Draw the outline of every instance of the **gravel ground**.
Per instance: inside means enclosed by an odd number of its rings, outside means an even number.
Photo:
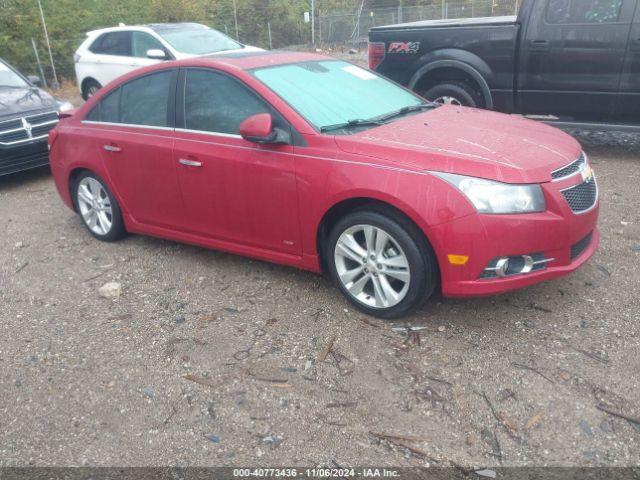
[[[601,249],[586,266],[569,277],[493,298],[470,300],[433,299],[413,317],[387,323],[355,312],[326,279],[306,272],[148,237],[131,236],[116,244],[99,243],[85,231],[78,218],[61,203],[47,168],[0,179],[0,303],[0,466],[283,465],[313,466],[360,465],[401,466],[640,466],[640,425],[598,409],[640,418],[640,269],[640,196],[635,173],[640,167],[640,135],[600,132],[573,131],[592,158],[601,189]],[[109,281],[122,284],[121,296],[105,300],[97,291]],[[334,50],[333,55],[364,64],[364,56]],[[424,327],[410,337],[395,327]]]
[[[388,323],[356,313],[325,278],[293,269],[142,236],[131,236],[113,245],[95,241],[59,199],[47,169],[0,179],[0,305],[0,429],[0,465],[118,465],[367,465],[406,466],[455,464],[473,466],[640,465],[640,426],[597,409],[598,404],[631,417],[640,418],[640,296],[640,226],[638,176],[640,149],[639,138],[581,133],[600,181],[602,248],[586,266],[569,277],[494,298],[471,300],[434,299],[410,319]],[[102,299],[97,290],[107,282],[119,282],[124,290],[118,299]],[[425,328],[411,337],[392,328],[409,325]]]

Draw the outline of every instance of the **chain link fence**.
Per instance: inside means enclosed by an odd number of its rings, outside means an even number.
[[[405,5],[413,0],[315,0],[314,32],[312,36],[312,25],[303,14],[311,10],[311,0],[293,0],[289,3],[271,3],[264,0],[212,0],[208,3],[203,0],[194,0],[188,4],[176,3],[177,7],[184,8],[198,2],[214,5],[228,4],[228,8],[215,10],[204,8],[193,12],[185,10],[180,18],[166,18],[158,8],[145,10],[135,2],[128,0],[92,0],[90,5],[83,0],[48,0],[43,3],[51,44],[52,56],[59,79],[75,79],[73,54],[86,37],[85,31],[116,25],[120,22],[132,24],[173,21],[192,21],[207,24],[247,44],[267,48],[310,48],[312,42],[318,45],[347,45],[366,42],[368,30],[376,26],[423,20],[512,15],[517,12],[519,0],[433,0],[427,5]],[[51,82],[53,75],[40,17],[35,3],[22,0],[0,0],[0,55],[26,74],[39,74],[33,45],[38,51],[45,77]],[[78,3],[79,8],[70,12],[65,6]],[[154,4],[161,0],[145,0]],[[237,16],[232,7],[238,5]]]
[[[424,6],[403,6],[399,1],[397,6],[378,8],[367,8],[366,2],[362,2],[357,10],[349,12],[319,12],[318,19],[318,38],[320,43],[326,44],[349,43],[358,43],[366,41],[368,30],[375,26],[387,25],[424,20],[447,19],[517,15],[519,0],[465,0],[454,2],[444,1]]]

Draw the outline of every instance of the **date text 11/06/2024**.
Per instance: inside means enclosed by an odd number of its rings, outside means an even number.
[[[253,477],[266,478],[271,477],[294,478],[345,478],[352,477],[375,478],[396,478],[400,476],[398,470],[382,468],[361,468],[357,469],[351,468],[313,468],[309,469],[283,468],[257,468],[253,469],[233,469],[233,477]]]

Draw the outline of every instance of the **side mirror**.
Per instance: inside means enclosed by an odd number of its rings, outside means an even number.
[[[262,113],[251,116],[244,120],[240,125],[240,134],[245,140],[256,143],[263,144],[284,144],[289,143],[286,133],[278,128],[274,128],[271,115],[267,113]]]
[[[151,59],[162,60],[167,60],[167,56],[166,52],[160,49],[148,49],[146,53],[147,58]]]
[[[41,78],[39,76],[33,75],[28,75],[27,78],[28,81],[33,84],[37,86],[41,86],[42,82]]]

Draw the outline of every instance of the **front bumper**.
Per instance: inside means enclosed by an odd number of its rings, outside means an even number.
[[[0,176],[7,175],[34,168],[40,167],[48,164],[48,157],[47,138],[12,146],[0,146]]]
[[[579,176],[559,182],[552,182],[542,185],[548,210],[540,213],[509,215],[491,215],[473,214],[429,229],[427,234],[432,243],[440,265],[443,295],[449,297],[467,297],[491,295],[518,289],[571,273],[584,264],[595,252],[599,244],[600,237],[597,227],[599,203],[585,213],[574,213],[560,192],[581,180]],[[527,273],[511,275],[504,277],[481,278],[486,267],[497,257],[535,254],[541,254],[547,259],[552,259],[541,268]],[[469,256],[465,265],[452,265],[447,258],[449,254]],[[580,252],[576,255],[576,246],[580,246]],[[590,239],[579,243],[591,234]]]

